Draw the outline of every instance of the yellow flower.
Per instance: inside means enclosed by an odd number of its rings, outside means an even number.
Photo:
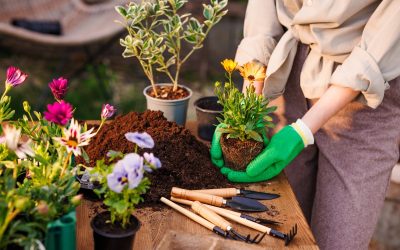
[[[236,70],[238,63],[230,59],[226,59],[222,61],[221,64],[224,68],[225,70],[228,74],[232,74],[232,72]]]
[[[266,67],[262,64],[256,61],[252,61],[245,64],[241,67],[239,67],[239,69],[241,76],[245,79],[243,80],[247,80],[251,83],[253,83],[255,81],[264,81],[264,80],[266,76]]]

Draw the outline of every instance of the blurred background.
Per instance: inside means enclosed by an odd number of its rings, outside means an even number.
[[[120,114],[132,111],[144,111],[146,103],[142,92],[148,83],[139,66],[134,58],[123,59],[121,55],[123,50],[118,41],[125,33],[122,27],[113,21],[119,19],[114,9],[115,5],[126,3],[130,1],[117,0],[0,0],[0,79],[4,80],[7,67],[11,65],[19,67],[29,75],[27,82],[11,91],[14,107],[17,111],[16,118],[22,114],[22,100],[29,100],[34,110],[43,111],[48,103],[53,103],[53,98],[47,84],[53,79],[62,76],[69,79],[69,90],[66,100],[77,108],[75,115],[78,119],[99,119],[101,105],[107,102],[116,106]],[[234,58],[236,48],[241,39],[246,4],[244,0],[230,0],[228,15],[213,29],[201,50],[196,52],[183,69],[181,83],[190,87],[194,92],[191,103],[201,96],[212,95],[214,82],[224,76],[219,62],[226,58]],[[370,245],[370,249],[400,249],[400,184],[393,182],[396,180],[400,183],[400,165],[394,174],[376,231]],[[53,33],[52,35],[26,30],[32,20],[45,20],[44,28]],[[201,15],[201,4],[206,0],[190,0],[185,9],[195,15]],[[189,105],[188,120],[196,119],[193,105]],[[44,27],[36,24],[35,28],[40,30]],[[166,79],[157,78],[158,83]]]

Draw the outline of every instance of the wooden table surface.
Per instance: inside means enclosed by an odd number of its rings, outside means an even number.
[[[162,209],[145,208],[139,209],[134,213],[141,222],[141,227],[136,236],[133,249],[138,250],[157,249],[161,250],[168,249],[269,249],[279,249],[285,247],[283,241],[267,235],[259,245],[242,243],[237,241],[223,239],[184,216],[177,212],[166,207]],[[252,213],[252,215],[264,218],[268,218],[282,222],[284,224],[274,228],[280,231],[288,232],[293,225],[297,223],[298,229],[298,233],[288,247],[294,249],[318,249],[313,235],[302,213],[298,203],[284,173],[269,181],[250,185],[247,189],[259,191],[271,192],[281,194],[280,198],[268,201],[261,201],[269,207],[274,206],[280,213],[272,217],[265,212],[261,213]],[[99,211],[100,203],[84,199],[81,204],[77,209],[77,250],[93,249],[93,244],[92,231],[90,227],[90,219]],[[248,234],[255,235],[259,232],[246,228],[233,222],[234,227],[242,234]],[[196,127],[193,123],[189,123],[187,127],[195,133]]]

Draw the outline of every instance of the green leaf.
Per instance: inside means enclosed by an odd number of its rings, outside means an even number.
[[[115,9],[121,16],[126,17],[127,15],[127,13],[126,9],[122,6],[116,6]]]

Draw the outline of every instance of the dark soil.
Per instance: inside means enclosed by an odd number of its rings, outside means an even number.
[[[259,142],[254,140],[241,141],[240,139],[232,138],[227,139],[225,135],[222,136],[220,141],[225,163],[227,166],[235,170],[241,170],[241,171],[245,170],[248,164],[262,151],[264,146],[263,142]]]
[[[137,219],[136,220],[134,216],[131,216],[130,220],[130,224],[125,228],[124,229],[118,221],[117,222],[116,220],[114,224],[106,222],[111,220],[109,212],[103,212],[96,215],[96,216],[93,220],[92,228],[93,227],[94,227],[100,230],[105,233],[113,235],[117,235],[130,234],[137,230],[139,226]]]
[[[160,111],[146,111],[143,113],[132,112],[122,116],[117,116],[116,119],[104,125],[100,132],[95,136],[86,150],[91,160],[89,165],[94,167],[96,160],[104,158],[109,150],[115,150],[127,153],[134,151],[134,144],[126,140],[124,134],[128,132],[145,131],[151,135],[155,142],[155,147],[151,150],[145,150],[138,153],[142,153],[145,151],[152,152],[162,161],[162,168],[159,169],[148,175],[151,181],[151,188],[144,197],[144,201],[141,206],[153,206],[158,203],[161,196],[169,198],[170,194],[171,188],[175,186],[188,189],[196,189],[230,187],[233,186],[219,171],[211,162],[208,147],[196,139],[187,129],[172,122],[167,121]],[[81,158],[76,161],[83,163]]]
[[[158,96],[156,96],[156,95],[153,88],[150,88],[147,92],[147,94],[154,98],[156,98],[166,100],[175,100],[182,99],[186,97],[190,94],[188,90],[184,88],[180,87],[175,91],[173,91],[173,87],[172,85],[170,86],[156,86],[156,88]]]

